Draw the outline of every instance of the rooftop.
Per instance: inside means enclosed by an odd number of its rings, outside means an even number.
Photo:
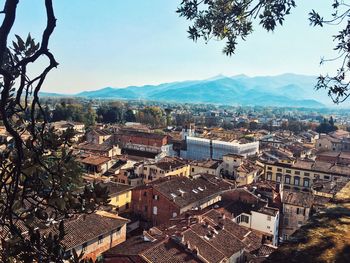
[[[303,207],[311,207],[313,203],[313,196],[311,193],[307,193],[299,191],[295,191],[283,190],[282,195],[282,201],[285,205],[286,204]]]
[[[70,249],[89,241],[99,237],[100,235],[109,234],[113,230],[120,228],[128,222],[128,220],[117,216],[113,214],[105,213],[100,213],[96,212],[98,213],[80,215],[64,221],[65,236],[63,241],[63,245],[68,249]],[[45,229],[42,233],[57,232],[58,230],[58,223]]]
[[[106,144],[94,144],[86,142],[84,143],[80,143],[82,144],[77,145],[77,148],[82,150],[89,151],[96,151],[103,152],[111,150],[113,147],[113,146]]]
[[[111,160],[111,158],[103,156],[90,156],[85,158],[81,160],[80,161],[80,162],[85,164],[98,166],[106,163]]]
[[[129,185],[113,182],[106,182],[101,185],[108,188],[107,189],[109,193],[110,196],[116,196],[120,194],[131,190],[133,187]]]
[[[294,163],[285,163],[275,162],[270,164],[272,164],[280,167],[310,171],[326,173],[329,173],[342,176],[349,176],[349,171],[350,167],[345,165],[340,165],[331,163],[329,162],[321,161],[303,160],[299,159]]]
[[[196,166],[212,169],[217,169],[218,167],[218,166],[223,162],[219,160],[215,160],[209,159],[211,160],[199,161],[195,161],[191,163],[191,165]]]
[[[210,175],[205,174],[201,174],[192,179],[185,177],[167,177],[163,179],[152,182],[150,185],[153,185],[154,189],[156,190],[180,207],[185,207],[198,201],[206,199],[214,195],[218,195],[224,191],[229,190],[233,185],[217,177]]]

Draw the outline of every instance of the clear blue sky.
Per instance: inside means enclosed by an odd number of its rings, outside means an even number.
[[[167,82],[192,79],[204,79],[220,74],[228,75],[245,74],[252,76],[259,75],[275,75],[288,72],[312,75],[335,70],[337,65],[330,63],[324,66],[319,66],[321,56],[332,56],[333,45],[331,36],[337,32],[337,28],[314,28],[309,26],[307,13],[313,8],[325,13],[330,11],[331,1],[310,0],[297,2],[298,6],[286,20],[284,27],[279,27],[274,33],[269,33],[257,27],[252,35],[244,42],[240,42],[235,56],[227,57],[222,54],[223,43],[216,41],[205,44],[201,41],[197,44],[188,39],[187,30],[189,23],[175,13],[180,0],[55,0],[54,4],[57,20],[57,27],[51,39],[50,46],[60,64],[58,68],[51,72],[44,86],[45,91],[70,93],[101,88],[108,86],[119,87]],[[38,40],[45,25],[44,0],[20,0],[17,18],[12,34],[26,35],[30,31]],[[39,70],[38,65],[34,65],[33,72]]]

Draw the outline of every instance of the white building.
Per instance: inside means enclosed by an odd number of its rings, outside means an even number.
[[[270,207],[262,207],[255,210],[251,210],[250,213],[243,213],[235,218],[235,222],[243,226],[266,233],[267,235],[271,235],[272,239],[272,245],[277,246],[278,244],[278,239],[279,217],[279,213],[278,209]]]
[[[236,141],[232,142],[221,141],[202,138],[188,136],[186,137],[187,151],[181,151],[181,157],[183,158],[195,160],[214,159],[222,159],[223,155],[230,154],[238,154],[244,156],[253,155],[259,152],[259,142],[255,142],[247,143],[242,144]]]

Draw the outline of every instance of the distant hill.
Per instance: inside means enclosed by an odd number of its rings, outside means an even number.
[[[116,88],[108,87],[92,91],[86,91],[73,95],[80,97],[105,99],[140,100],[147,100],[179,102],[206,103],[249,106],[247,105],[274,106],[290,106],[316,108],[320,108],[330,104],[330,100],[325,91],[315,91],[316,77],[293,74],[285,74],[276,76],[269,76],[249,77],[245,75],[239,75],[230,77],[219,75],[209,79],[201,80],[166,83],[158,85],[132,86],[121,88]],[[56,93],[41,93],[41,96],[64,96]]]

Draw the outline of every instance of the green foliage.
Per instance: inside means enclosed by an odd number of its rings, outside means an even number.
[[[165,115],[163,111],[160,107],[153,106],[149,106],[139,110],[136,116],[136,121],[137,121],[141,123],[152,125],[150,126],[155,127],[164,126],[166,123],[166,119]]]
[[[290,13],[291,9],[296,6],[294,0],[261,1],[241,0],[243,1],[231,0],[206,0],[202,1],[192,0],[183,0],[180,5],[177,11],[180,15],[188,20],[193,21],[193,25],[189,27],[188,31],[190,39],[196,41],[201,37],[207,42],[213,38],[219,40],[225,40],[226,44],[223,51],[226,55],[230,55],[234,54],[238,39],[245,40],[248,35],[253,32],[253,19],[258,18],[261,26],[268,31],[273,31],[278,24],[282,25],[284,21],[284,17]]]
[[[254,122],[250,122],[249,125],[249,130],[255,130],[259,129],[259,124],[258,123],[253,121]]]
[[[134,122],[136,121],[136,117],[134,113],[131,109],[127,109],[129,110],[126,110],[124,117],[125,121],[128,122]]]
[[[257,20],[262,27],[268,31],[273,31],[278,24],[283,25],[285,18],[296,5],[295,0],[272,0],[268,1],[252,0],[183,0],[177,10],[180,16],[194,23],[188,28],[189,38],[195,41],[201,38],[206,42],[213,39],[227,42],[223,50],[226,55],[232,56],[236,49],[237,41],[244,40],[253,32],[253,21]],[[316,89],[326,89],[334,103],[340,103],[345,101],[350,95],[349,77],[350,73],[350,50],[349,46],[350,26],[350,5],[349,1],[332,0],[330,6],[332,13],[329,19],[322,17],[317,11],[313,10],[309,13],[309,21],[312,26],[317,26],[334,25],[343,27],[338,34],[332,37],[335,44],[334,50],[338,53],[334,58],[320,60],[322,64],[327,61],[339,60],[340,64],[336,72],[332,75],[320,75],[316,85]]]
[[[53,122],[65,120],[65,121],[69,121],[80,122],[85,124],[87,128],[95,125],[97,117],[96,111],[92,107],[91,102],[86,105],[75,101],[69,102],[62,100],[61,103],[56,104],[55,109],[51,112],[45,108],[44,114],[45,114],[47,119]]]
[[[329,133],[337,130],[338,128],[338,127],[334,125],[334,121],[332,116],[329,120],[325,119],[323,121],[316,129],[317,132],[320,133]]]
[[[119,105],[114,105],[108,104],[110,105],[103,105],[98,108],[97,111],[98,118],[101,122],[106,123],[118,123],[122,122],[123,118],[123,110],[121,106]]]
[[[41,43],[36,43],[29,33],[25,40],[16,34],[12,46],[8,45],[8,38],[16,17],[16,9],[19,1],[5,0],[3,12],[3,22],[0,26],[0,114],[3,124],[11,139],[1,143],[0,166],[0,228],[1,234],[0,262],[63,262],[65,249],[62,244],[65,234],[64,219],[75,213],[91,213],[101,204],[107,204],[106,190],[96,185],[91,185],[84,187],[80,166],[75,160],[71,147],[73,131],[69,129],[61,135],[56,134],[53,130],[48,128],[47,122],[50,117],[48,107],[43,107],[39,99],[39,92],[48,73],[58,65],[53,55],[48,48],[49,39],[56,25],[56,21],[51,0],[45,0],[45,6],[47,23],[43,33]],[[42,72],[32,78],[27,75],[27,67],[43,56],[48,63]],[[42,231],[42,226],[54,221],[61,222],[55,230],[47,232]],[[72,118],[78,118],[77,110],[69,109]],[[62,109],[67,106],[62,104]]]

